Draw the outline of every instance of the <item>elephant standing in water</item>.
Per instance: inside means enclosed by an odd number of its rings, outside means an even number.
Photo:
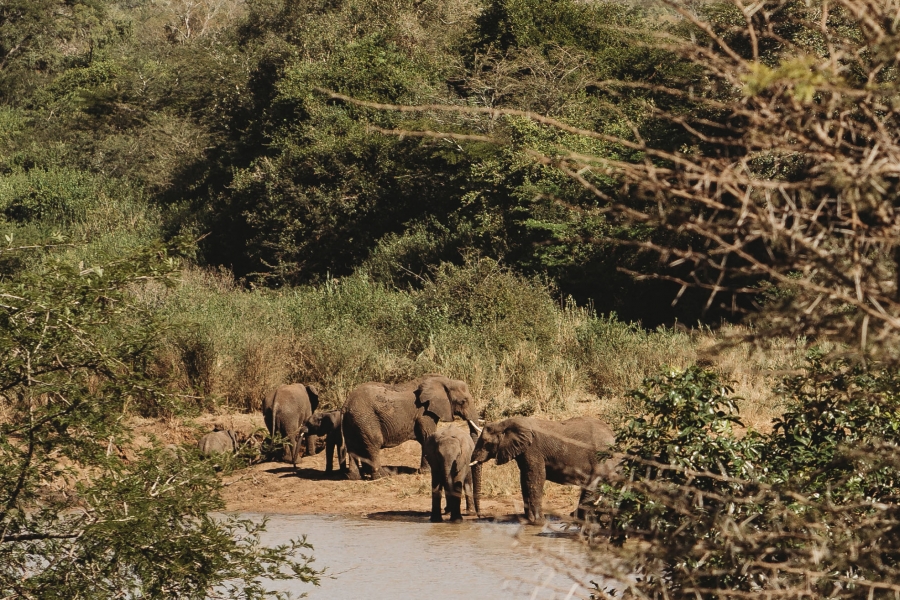
[[[337,449],[339,467],[341,472],[346,472],[346,450],[343,443],[343,438],[341,429],[342,415],[340,409],[331,411],[314,413],[305,423],[303,430],[306,436],[326,436],[326,472],[333,472],[333,456]]]
[[[393,385],[381,383],[368,383],[360,385],[351,392],[342,410],[343,416],[342,428],[344,439],[350,459],[350,479],[357,479],[361,476],[377,478],[383,475],[380,460],[380,449],[394,447],[414,438],[422,445],[430,434],[435,433],[438,421],[452,421],[456,415],[472,423],[477,417],[474,401],[465,382],[435,375],[428,375],[403,384]],[[423,452],[420,469],[427,470],[427,463]]]
[[[476,443],[472,458],[475,465],[495,458],[498,466],[515,459],[519,467],[521,487],[527,520],[536,524],[543,523],[542,502],[544,484],[547,479],[555,483],[581,486],[582,490],[576,517],[583,520],[584,514],[583,504],[589,491],[599,478],[610,477],[618,462],[612,459],[600,461],[597,453],[609,450],[615,443],[614,433],[606,423],[591,417],[576,417],[560,422],[556,422],[526,417],[515,417],[485,425]]]
[[[289,462],[295,465],[300,456],[300,449],[302,438],[302,426],[318,407],[319,401],[318,392],[315,386],[300,384],[281,385],[263,402],[263,415],[269,435],[273,436],[277,433],[287,440],[284,453],[284,462]],[[306,436],[307,454],[313,454],[315,450],[315,436]]]
[[[470,467],[471,457],[475,445],[469,432],[457,427],[449,427],[436,432],[427,438],[423,447],[423,451],[431,469],[432,487],[432,508],[430,520],[434,522],[442,522],[441,503],[441,489],[445,495],[451,522],[462,522],[461,503],[463,494],[465,494],[467,513],[471,514],[474,508],[475,514],[480,514],[481,466]]]

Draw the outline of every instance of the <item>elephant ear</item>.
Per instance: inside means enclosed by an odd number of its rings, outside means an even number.
[[[496,463],[499,465],[505,464],[526,450],[526,449],[534,440],[534,433],[532,429],[526,425],[521,423],[512,423],[503,431],[497,450]]]
[[[316,385],[307,385],[306,388],[308,394],[312,412],[315,412],[319,404],[319,394]]]
[[[438,416],[440,421],[452,422],[454,418],[448,390],[441,378],[428,378],[420,384],[415,393],[417,399],[416,406],[423,406],[426,411]]]

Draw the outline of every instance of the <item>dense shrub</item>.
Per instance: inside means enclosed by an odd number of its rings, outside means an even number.
[[[897,531],[900,515],[895,505],[900,479],[897,438],[897,370],[829,361],[814,353],[803,375],[787,378],[782,388],[789,409],[769,434],[740,431],[732,391],[713,373],[694,367],[646,380],[643,390],[634,393],[644,414],[631,420],[620,433],[618,444],[623,456],[620,481],[603,487],[594,516],[612,525],[616,533],[641,539],[623,570],[636,569],[643,575],[633,586],[635,593],[682,598],[708,596],[728,598],[780,589],[792,598],[810,594],[845,598],[869,597],[896,584]]]
[[[164,326],[134,301],[130,289],[140,281],[168,282],[176,263],[166,259],[165,248],[152,247],[107,263],[74,265],[64,260],[46,262],[42,273],[26,271],[3,279],[0,291],[5,301],[0,309],[0,405],[4,414],[0,430],[0,593],[18,598],[79,597],[113,598],[125,592],[146,598],[205,597],[214,590],[228,597],[263,597],[265,590],[259,578],[286,578],[288,572],[304,581],[315,582],[317,574],[297,552],[309,546],[299,541],[277,549],[260,548],[257,525],[235,518],[215,518],[210,511],[221,510],[220,485],[210,464],[199,460],[195,450],[148,447],[127,460],[121,449],[132,437],[122,418],[129,405],[171,411],[180,405],[178,397],[164,391],[146,368]],[[3,252],[28,252],[35,248],[6,248]]]
[[[651,333],[613,318],[602,318],[570,301],[560,306],[552,290],[539,281],[524,278],[488,259],[473,259],[460,266],[444,264],[432,280],[421,283],[421,289],[401,290],[381,283],[362,272],[313,286],[302,286],[274,291],[241,289],[228,275],[192,270],[184,273],[182,286],[166,293],[149,286],[140,291],[141,300],[174,328],[156,358],[160,373],[174,373],[178,383],[203,399],[199,404],[220,403],[255,412],[267,390],[287,381],[317,382],[327,406],[340,406],[353,386],[369,380],[402,381],[433,370],[466,379],[489,419],[516,412],[558,414],[573,410],[575,402],[595,402],[604,413],[617,413],[621,397],[662,363],[688,365],[696,359],[696,344],[688,334],[662,329]]]

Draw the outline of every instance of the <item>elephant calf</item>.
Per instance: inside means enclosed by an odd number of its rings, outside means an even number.
[[[240,445],[237,432],[228,430],[216,431],[205,435],[199,440],[198,445],[202,454],[206,456],[219,453],[234,453]]]
[[[307,419],[302,430],[305,436],[325,436],[326,444],[325,448],[326,454],[326,472],[333,472],[333,455],[337,449],[339,467],[341,472],[347,472],[346,461],[346,450],[344,446],[341,428],[342,414],[339,409],[327,412],[317,412]]]
[[[485,425],[475,445],[472,458],[475,465],[495,458],[498,466],[515,459],[519,467],[521,488],[527,521],[537,524],[543,523],[542,500],[545,479],[559,484],[578,485],[583,487],[576,516],[583,521],[584,515],[583,503],[589,491],[601,477],[609,477],[617,464],[612,460],[600,461],[597,453],[611,449],[615,442],[614,433],[606,423],[591,417],[576,417],[560,422],[556,422],[526,417],[515,417]]]
[[[462,521],[461,507],[462,495],[465,494],[467,512],[471,513],[474,508],[476,514],[480,513],[480,467],[475,474],[469,465],[475,445],[467,430],[456,427],[448,427],[429,436],[425,441],[423,449],[427,461],[430,466],[432,483],[432,508],[430,520],[434,522],[442,522],[441,503],[441,494],[443,488],[452,523]]]

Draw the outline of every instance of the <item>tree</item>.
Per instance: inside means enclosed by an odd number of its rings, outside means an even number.
[[[0,389],[3,417],[0,421],[0,598],[153,598],[262,597],[266,593],[260,578],[278,579],[292,577],[315,584],[318,575],[301,551],[309,546],[302,541],[272,549],[259,546],[260,524],[213,514],[223,508],[216,473],[190,449],[150,447],[127,459],[122,449],[131,435],[124,422],[130,410],[174,409],[178,401],[145,375],[146,364],[162,326],[135,301],[134,290],[150,281],[169,283],[178,265],[162,248],[150,248],[99,266],[74,265],[57,256],[52,245],[15,247],[10,243],[0,255],[30,253],[29,268],[8,271],[0,286]]]
[[[764,314],[768,333],[807,335],[852,343],[863,350],[893,352],[900,319],[897,255],[900,226],[894,206],[898,182],[897,43],[894,37],[893,4],[843,0],[835,3],[819,2],[712,3],[695,10],[673,1],[670,5],[682,20],[655,42],[670,53],[668,59],[686,64],[680,75],[654,82],[613,79],[592,84],[612,101],[642,104],[653,116],[621,133],[581,128],[562,120],[522,110],[471,106],[405,106],[368,103],[329,92],[330,96],[364,106],[407,112],[459,112],[507,119],[526,118],[546,128],[604,144],[607,152],[578,151],[570,144],[530,144],[528,139],[488,133],[381,131],[398,135],[486,141],[511,145],[540,163],[553,165],[598,198],[597,212],[622,225],[656,232],[648,237],[608,236],[604,240],[655,254],[664,268],[636,275],[673,281],[680,289],[697,288],[707,291],[707,307],[719,305],[739,313]],[[678,149],[654,141],[654,132],[675,125],[684,141]]]
[[[803,375],[786,380],[781,390],[789,408],[770,434],[736,434],[732,400],[716,376],[694,368],[647,381],[636,415],[619,434],[622,477],[604,488],[596,499],[595,518],[642,542],[618,553],[622,570],[605,561],[600,573],[627,582],[626,595],[637,598],[890,597],[900,592],[898,476],[898,336],[900,328],[900,226],[895,204],[900,184],[899,104],[900,33],[896,2],[765,0],[750,5],[737,0],[696,5],[668,2],[678,19],[656,42],[693,77],[617,78],[592,84],[612,101],[643,104],[652,117],[619,132],[582,127],[566,120],[520,110],[491,107],[377,105],[322,90],[332,98],[362,106],[405,112],[457,112],[513,121],[524,119],[585,141],[585,151],[572,144],[536,145],[501,131],[380,131],[387,134],[491,142],[511,147],[540,164],[551,165],[594,195],[598,207],[568,204],[572,210],[593,210],[625,228],[645,228],[645,236],[607,236],[605,240],[657,256],[656,272],[633,274],[673,282],[674,301],[689,287],[705,291],[707,308],[719,305],[752,318],[754,336],[762,341],[774,335],[804,336],[853,358],[836,360],[814,351]],[[679,128],[683,143],[676,148],[659,142],[658,131]],[[599,142],[609,151],[594,152],[586,141]]]

